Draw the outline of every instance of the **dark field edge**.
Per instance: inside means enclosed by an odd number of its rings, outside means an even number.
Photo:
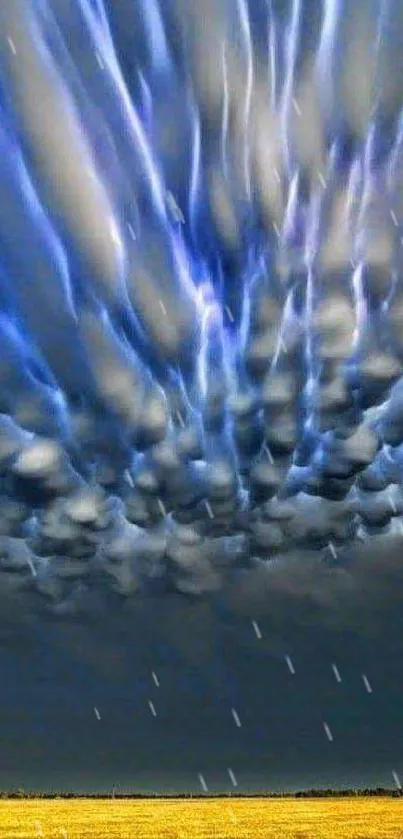
[[[25,799],[43,799],[47,800],[56,799],[80,799],[103,800],[108,799],[133,800],[190,799],[194,800],[207,799],[281,799],[316,798],[365,797],[382,797],[399,798],[403,796],[403,789],[389,789],[380,788],[350,789],[326,789],[320,790],[312,789],[294,792],[287,792],[277,791],[269,793],[262,793],[244,794],[240,793],[198,794],[185,793],[181,794],[137,794],[109,793],[97,794],[63,793],[35,793],[20,789],[16,791],[0,792],[0,800]]]

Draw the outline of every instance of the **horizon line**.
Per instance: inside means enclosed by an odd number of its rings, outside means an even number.
[[[403,795],[403,790],[399,788],[379,787],[367,787],[363,788],[312,788],[294,791],[282,791],[246,793],[239,793],[230,791],[226,793],[193,793],[189,792],[177,793],[141,793],[105,792],[101,793],[67,792],[33,792],[22,788],[12,791],[0,791],[0,800],[17,799],[21,800],[38,798],[47,799],[63,798],[74,799],[160,799],[171,798],[175,799],[182,798],[203,799],[214,798],[236,798],[240,799],[253,798],[281,798],[316,797],[359,796],[364,797],[380,795],[399,797]]]

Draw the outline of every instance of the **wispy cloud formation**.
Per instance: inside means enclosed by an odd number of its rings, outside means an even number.
[[[10,8],[0,5],[0,509],[0,581],[5,597],[56,619],[99,619],[109,600],[154,596],[223,599],[279,617],[359,625],[367,611],[389,601],[400,578],[399,545],[402,518],[401,165],[402,139],[398,33],[403,26],[397,2],[293,2],[287,10],[280,2],[111,2],[83,0],[15,0]]]

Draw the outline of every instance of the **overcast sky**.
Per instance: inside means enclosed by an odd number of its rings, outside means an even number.
[[[215,793],[396,785],[403,781],[403,490],[403,449],[402,236],[401,27],[394,23],[402,0],[344,0],[321,3],[199,0],[13,0],[0,4],[0,789]]]
[[[22,786],[37,790],[105,791],[118,784],[122,790],[163,792],[201,792],[200,772],[210,792],[236,790],[240,792],[330,786],[394,785],[392,771],[403,773],[403,726],[401,710],[403,641],[399,589],[401,585],[400,546],[396,547],[395,566],[390,565],[388,578],[380,568],[384,551],[381,543],[365,557],[373,564],[374,578],[362,580],[366,601],[360,594],[344,608],[340,595],[330,593],[329,584],[316,584],[316,597],[308,596],[304,583],[314,579],[308,574],[297,586],[286,571],[273,587],[266,585],[264,573],[253,572],[212,601],[192,599],[172,593],[123,601],[109,594],[92,606],[92,617],[85,620],[39,617],[30,595],[2,609],[0,659],[1,677],[0,733],[2,746],[0,784],[3,789]],[[325,722],[333,739],[329,741]]]

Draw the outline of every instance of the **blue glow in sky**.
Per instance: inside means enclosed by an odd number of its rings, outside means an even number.
[[[97,789],[116,784],[178,789],[239,783],[241,789],[328,783],[390,784],[402,765],[401,724],[393,710],[401,684],[398,662],[403,505],[402,86],[401,55],[402,12],[398,1],[206,0],[191,4],[181,0],[17,0],[0,4],[0,651],[6,677],[0,706],[0,729],[6,755],[1,784],[73,787]],[[64,731],[78,731],[69,743]]]

